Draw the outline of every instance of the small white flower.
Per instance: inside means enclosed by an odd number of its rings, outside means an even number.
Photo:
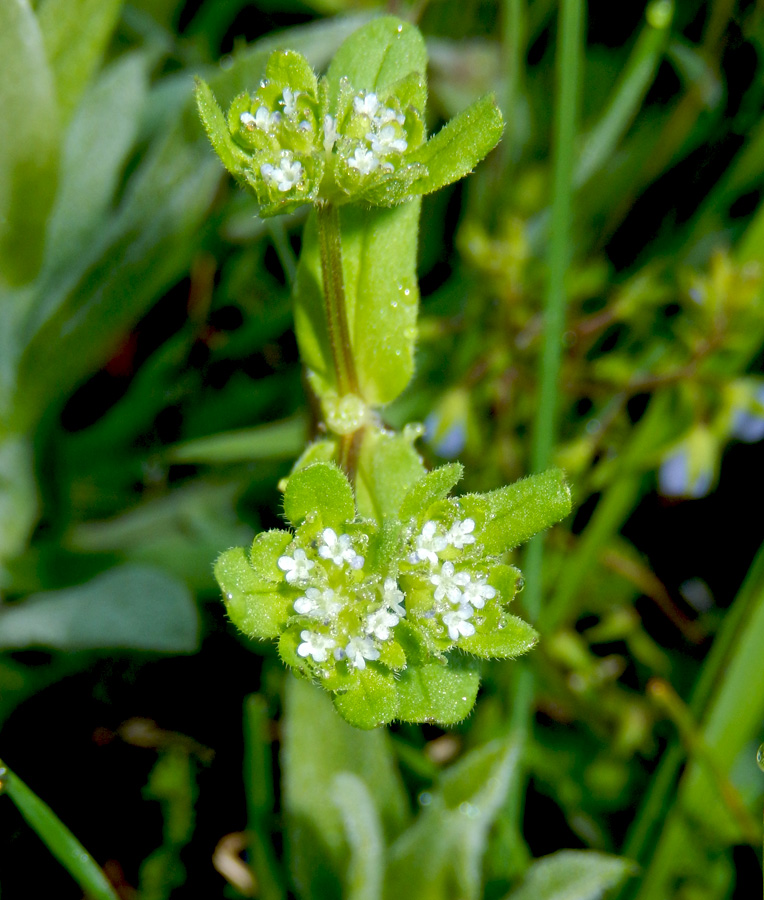
[[[396,130],[389,125],[384,127],[376,134],[372,132],[366,134],[366,139],[370,141],[373,152],[380,155],[385,155],[392,152],[401,153],[407,149],[407,142],[403,139],[396,138]]]
[[[301,631],[302,642],[297,649],[297,654],[304,658],[310,656],[317,662],[322,662],[326,661],[328,655],[328,651],[336,646],[336,642],[328,635],[308,630]]]
[[[262,165],[260,170],[264,179],[272,185],[277,187],[280,192],[287,192],[297,185],[303,176],[303,167],[299,161],[295,161],[289,151],[283,151],[279,167],[268,164]]]
[[[357,570],[363,568],[364,558],[356,553],[352,546],[352,541],[349,535],[343,534],[338,536],[332,528],[326,528],[322,533],[323,545],[318,548],[319,555],[324,559],[330,560],[336,565],[341,567],[347,562],[352,568]]]
[[[285,572],[286,581],[291,584],[301,581],[307,580],[310,576],[310,570],[314,567],[315,563],[311,560],[307,559],[306,552],[302,549],[296,549],[292,557],[285,555],[280,557],[277,562],[278,567]]]
[[[303,597],[297,599],[294,604],[294,610],[299,614],[327,622],[343,609],[343,602],[337,598],[333,589],[329,588],[322,591],[316,588],[308,588]]]
[[[462,597],[462,588],[466,587],[470,581],[470,575],[466,572],[461,572],[455,573],[453,562],[447,561],[443,563],[440,573],[431,575],[430,580],[436,587],[434,594],[435,600],[440,601],[446,596],[451,603],[457,603],[461,601]]]
[[[357,170],[362,175],[367,176],[379,166],[379,158],[370,150],[359,146],[354,152],[353,156],[348,161],[348,166]]]
[[[337,129],[335,119],[330,115],[325,115],[323,123],[323,128],[324,134],[323,145],[326,153],[330,153],[332,150],[337,139]]]
[[[290,88],[286,87],[283,91],[282,97],[282,101],[284,112],[288,117],[292,117],[296,110],[296,100],[303,92],[299,91],[293,92]]]
[[[441,534],[437,533],[438,524],[433,521],[429,521],[424,524],[421,534],[416,539],[416,548],[413,553],[409,556],[409,562],[414,563],[428,561],[434,566],[439,562],[437,553],[445,549],[447,545],[445,537]]]
[[[473,615],[474,611],[469,605],[464,605],[455,610],[443,614],[442,618],[443,624],[447,627],[449,636],[452,640],[456,641],[461,636],[469,636],[475,633],[475,628],[473,624],[467,620]]]
[[[379,107],[379,101],[375,93],[369,93],[364,96],[360,95],[354,98],[354,111],[359,115],[365,115],[371,119],[375,116]]]
[[[390,629],[397,625],[400,620],[398,616],[392,613],[387,608],[380,608],[367,616],[365,630],[368,635],[372,635],[380,640],[387,640],[390,636]]]
[[[496,595],[496,590],[491,586],[486,583],[486,579],[481,579],[478,581],[471,581],[464,589],[462,602],[471,605],[476,608],[480,609],[484,607],[486,601],[493,599]]]
[[[250,130],[256,126],[256,117],[249,112],[244,112],[240,114],[240,124],[244,127]]]
[[[403,125],[405,121],[405,116],[402,114],[396,114],[395,110],[387,107],[381,107],[378,110],[374,118],[374,124],[379,127],[389,124],[391,122],[396,121],[401,125]]]
[[[394,578],[387,578],[384,583],[382,598],[385,605],[391,612],[400,618],[405,617],[406,611],[402,604],[405,598],[404,594],[399,588]]]
[[[345,654],[352,666],[362,670],[366,668],[366,660],[375,660],[379,658],[380,654],[379,650],[375,648],[373,641],[368,637],[352,636],[345,648]]]
[[[452,525],[446,535],[446,541],[451,545],[457,549],[462,549],[467,544],[475,544],[475,538],[472,533],[475,527],[475,522],[470,517],[462,521],[456,520]]]

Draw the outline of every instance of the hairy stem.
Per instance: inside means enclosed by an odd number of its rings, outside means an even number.
[[[330,203],[317,204],[317,219],[323,281],[323,290],[328,332],[339,395],[358,394],[358,384],[350,336],[345,297],[339,214],[338,208]]]

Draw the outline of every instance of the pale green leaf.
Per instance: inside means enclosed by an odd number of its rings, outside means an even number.
[[[402,501],[412,486],[424,473],[424,466],[412,443],[419,432],[406,430],[403,434],[392,435],[380,430],[368,429],[359,457],[356,485],[358,508],[360,514],[381,521],[386,518],[396,518]]]
[[[86,92],[71,122],[64,139],[60,184],[49,225],[45,264],[47,268],[55,268],[80,254],[85,246],[97,236],[96,231],[102,228],[123,172],[123,167],[136,139],[147,88],[146,59],[137,53],[122,58],[107,68]]]
[[[427,168],[428,174],[414,183],[411,190],[417,193],[428,194],[458,180],[468,174],[499,142],[504,126],[502,115],[492,95],[487,95],[452,119],[435,135],[408,157],[409,163],[421,163]]]
[[[393,760],[385,729],[359,731],[341,719],[328,696],[313,684],[290,677],[286,682],[285,713],[282,719],[282,771],[284,775],[283,803],[287,821],[289,857],[296,887],[303,900],[320,900],[342,896],[341,882],[346,868],[348,854],[343,817],[334,802],[334,776],[341,772],[351,772],[364,782],[378,812],[387,841],[401,831],[408,815],[408,801]]]
[[[402,897],[414,897],[418,900],[442,900],[446,897],[457,897],[461,900],[478,900],[482,895],[482,856],[485,851],[487,834],[503,802],[518,759],[517,747],[505,741],[496,741],[469,753],[443,775],[439,788],[434,791],[430,805],[423,809],[414,825],[407,830],[391,848],[385,887],[385,900],[398,900]]]
[[[107,47],[119,17],[122,0],[44,0],[40,5],[38,15],[47,55],[55,80],[59,106],[63,121],[67,121],[91,77],[98,67]]]
[[[8,436],[0,441],[0,573],[3,563],[22,552],[25,548],[39,511],[39,504],[36,481],[34,473],[34,455],[32,443],[28,438],[21,436]]]
[[[82,585],[33,595],[23,602],[0,607],[0,647],[4,649],[39,647],[63,650],[107,649],[112,648],[177,653],[193,652],[197,649],[199,626],[196,608],[186,586],[160,570],[138,565],[128,564],[108,570]]]
[[[463,720],[471,711],[475,702],[480,681],[477,669],[467,661],[453,654],[446,665],[439,663],[420,665],[409,665],[401,674],[397,682],[399,701],[398,719],[409,722],[432,722],[443,725],[453,725]]]
[[[531,625],[516,616],[502,616],[501,630],[487,633],[478,632],[468,637],[459,638],[459,647],[468,653],[487,659],[499,659],[514,658],[530,650],[538,642],[538,635]]]
[[[507,896],[504,900],[601,900],[606,892],[622,884],[627,878],[636,875],[637,868],[632,861],[592,851],[561,851],[536,860],[526,874],[521,885]]]
[[[228,614],[233,624],[250,637],[263,639],[277,637],[291,612],[292,598],[287,594],[279,593],[273,584],[259,577],[253,568],[243,548],[233,548],[221,554],[215,564],[214,572],[221,589]]]
[[[292,474],[287,482],[284,498],[284,508],[285,516],[293,526],[297,527],[307,518],[319,513],[321,522],[324,526],[336,527],[355,517],[355,504],[352,489],[346,477],[335,464],[318,462],[301,469]]]
[[[355,686],[346,692],[335,694],[333,698],[338,712],[351,724],[360,729],[372,729],[390,722],[398,715],[398,696],[394,675],[368,667],[359,671]]]
[[[560,521],[569,514],[571,507],[570,490],[561,470],[551,469],[541,474],[530,476],[486,495],[488,518],[480,538],[488,554],[498,554],[518,546],[540,531]]]
[[[417,28],[408,23],[393,17],[381,17],[360,28],[345,41],[335,55],[327,73],[330,107],[336,107],[341,81],[345,77],[355,91],[372,91],[384,95],[388,89],[411,74],[425,75],[427,67],[427,54],[423,39]]]
[[[423,476],[407,493],[400,508],[400,519],[405,522],[414,517],[419,523],[424,521],[432,504],[446,497],[462,477],[463,473],[463,466],[458,463],[452,463],[437,468]]]
[[[349,772],[340,772],[333,779],[333,802],[342,816],[346,839],[351,852],[345,878],[346,900],[380,900],[384,866],[384,841],[381,824],[371,795],[363,781],[357,776]]]
[[[39,269],[44,248],[45,226],[55,195],[58,175],[60,128],[54,81],[46,56],[37,20],[27,0],[3,0],[0,4],[0,57],[4,73],[0,80],[0,234],[0,286],[21,284],[31,280]]]

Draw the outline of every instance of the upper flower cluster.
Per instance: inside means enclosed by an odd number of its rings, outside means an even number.
[[[206,84],[199,84],[199,103],[205,125],[224,162],[234,175],[254,191],[264,216],[281,213],[307,202],[347,202],[350,198],[387,206],[401,200],[415,179],[426,173],[424,165],[407,162],[407,153],[420,145],[424,139],[423,112],[414,102],[423,91],[412,90],[411,77],[381,93],[356,88],[344,77],[334,97],[323,79],[318,81],[306,60],[294,51],[275,51],[268,62],[265,78],[254,93],[243,93],[233,100],[225,121]]]

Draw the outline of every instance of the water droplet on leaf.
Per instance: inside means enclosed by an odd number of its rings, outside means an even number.
[[[756,758],[759,768],[764,772],[764,744],[761,744],[758,749]]]

